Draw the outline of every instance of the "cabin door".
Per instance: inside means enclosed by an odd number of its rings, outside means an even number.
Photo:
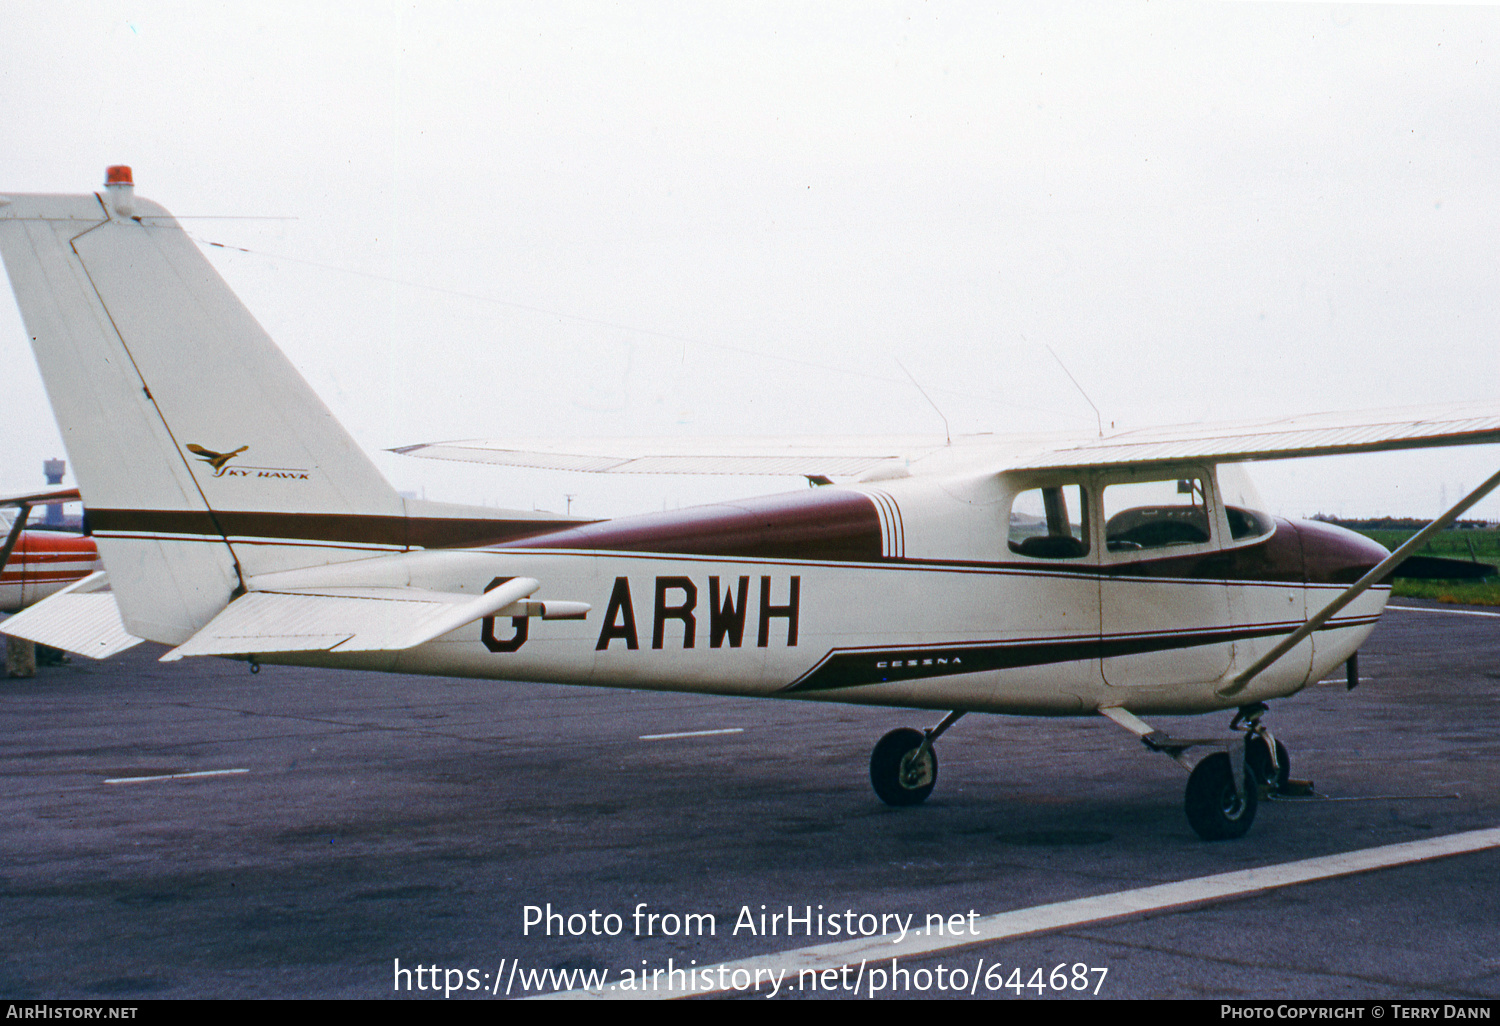
[[[1204,469],[1162,479],[1160,472],[1114,475],[1104,480],[1100,498],[1105,548],[1101,579],[1101,671],[1107,684],[1124,687],[1176,686],[1214,681],[1228,673],[1233,655],[1231,620],[1224,559],[1216,536],[1218,521],[1211,475]]]

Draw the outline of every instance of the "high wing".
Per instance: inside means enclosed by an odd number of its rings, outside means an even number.
[[[1500,405],[1483,402],[1418,408],[1401,408],[1318,414],[1262,421],[1190,425],[1129,431],[1052,448],[1016,465],[1018,469],[1049,469],[1165,463],[1182,461],[1239,462],[1500,442]]]
[[[1011,469],[1039,470],[1190,462],[1240,462],[1500,442],[1500,404],[1469,403],[1427,407],[1337,412],[1255,421],[1153,427],[1104,435],[960,436],[949,442],[929,436],[657,439],[475,440],[420,444],[391,450],[405,455],[521,467],[601,473],[736,475],[816,475],[870,480],[931,470],[949,471],[957,464],[983,464],[996,471]]]
[[[832,477],[860,477],[890,468],[898,468],[945,448],[944,439],[931,436],[858,437],[662,438],[468,440],[412,445],[390,451],[411,456],[527,468],[620,474],[765,475],[822,475]]]

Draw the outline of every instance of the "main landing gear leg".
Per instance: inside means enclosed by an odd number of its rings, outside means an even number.
[[[933,742],[966,713],[962,710],[951,712],[937,725],[924,731],[908,728],[899,728],[888,733],[875,745],[870,762],[870,778],[875,792],[886,804],[899,807],[919,804],[929,796],[936,783],[938,767]]]

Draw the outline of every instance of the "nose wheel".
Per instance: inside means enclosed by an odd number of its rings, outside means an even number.
[[[1189,824],[1202,839],[1209,841],[1236,839],[1245,835],[1253,823],[1258,805],[1259,791],[1250,765],[1244,765],[1238,782],[1235,775],[1233,761],[1228,753],[1216,752],[1202,759],[1190,774],[1185,794],[1184,807]]]

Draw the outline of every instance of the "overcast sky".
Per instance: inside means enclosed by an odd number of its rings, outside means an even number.
[[[1094,413],[1044,348],[1056,350],[1107,420],[1121,426],[1500,398],[1500,12],[1491,6],[884,4],[27,3],[7,0],[0,80],[0,191],[91,192],[108,164],[132,164],[139,192],[173,210],[208,248],[210,259],[366,449],[484,436],[940,432],[943,423],[900,368],[906,366],[959,432],[1094,428]],[[1432,515],[1500,466],[1500,446],[1260,465],[1254,476],[1279,512]],[[601,515],[797,485],[794,481],[631,481],[449,465],[385,455],[376,458],[398,487],[442,499],[563,510]],[[0,299],[5,421],[0,492],[39,485],[41,460],[63,452],[11,299]],[[1500,497],[1478,511],[1500,520]]]

